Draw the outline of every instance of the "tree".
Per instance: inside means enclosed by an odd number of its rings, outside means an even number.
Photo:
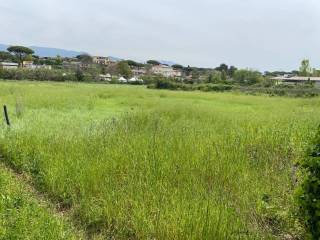
[[[34,64],[39,65],[41,65],[41,61],[39,56],[37,55],[32,55],[32,56],[34,63]]]
[[[172,64],[172,68],[178,70],[182,70],[184,67],[182,65],[178,64],[174,64],[173,66]]]
[[[200,74],[198,70],[197,69],[193,69],[191,75],[192,73],[192,78],[193,82],[198,81],[200,77]]]
[[[227,65],[223,63],[220,65],[220,66],[215,69],[216,70],[222,72],[223,71],[228,72],[228,65]]]
[[[310,65],[310,61],[308,59],[304,59],[303,61],[302,59],[301,65],[299,69],[299,75],[301,76],[308,77],[312,76],[313,71],[312,70],[311,66]]]
[[[63,60],[61,56],[59,55],[57,55],[55,59],[56,65],[62,65],[63,64]]]
[[[84,75],[83,71],[79,68],[77,68],[75,74],[75,78],[76,76],[77,81],[84,81],[85,76]]]
[[[127,61],[122,61],[118,63],[117,66],[118,71],[120,75],[124,76],[126,78],[130,78],[132,76],[132,72],[129,65],[128,65]]]
[[[227,73],[224,69],[221,73],[221,79],[222,81],[226,81],[228,76],[227,77]]]
[[[26,58],[34,53],[35,52],[31,49],[23,46],[11,46],[6,50],[9,52],[15,55],[15,57],[16,57],[20,67],[23,67],[23,62]]]
[[[159,62],[155,60],[149,60],[148,59],[147,64],[154,65],[160,65],[160,62]]]
[[[1,51],[0,52],[0,61],[6,61],[10,60],[11,61],[12,60],[12,56],[9,52]]]
[[[214,70],[214,71],[209,74],[208,79],[208,83],[215,83],[213,84],[221,83],[222,81],[222,73],[219,71]]]
[[[237,70],[234,74],[234,80],[240,84],[245,85],[251,85],[262,81],[263,79],[263,78],[260,72],[252,70],[246,69],[240,69],[242,70]]]
[[[189,66],[184,69],[186,76],[190,76],[191,72],[192,72],[192,68],[188,65]]]
[[[132,60],[127,60],[128,65],[132,67],[143,67],[144,65],[144,64],[136,62]]]
[[[24,60],[25,61],[33,61],[33,56],[30,54],[26,56]]]
[[[320,70],[314,69],[313,70],[313,77],[320,77]]]
[[[230,66],[227,73],[229,77],[231,77],[232,78],[234,74],[237,70],[238,69],[234,66]]]
[[[211,72],[208,77],[208,83],[213,83],[213,75]]]
[[[81,63],[86,64],[92,64],[93,62],[93,60],[91,56],[87,54],[83,54],[79,55],[76,57]]]
[[[116,64],[111,64],[107,66],[105,70],[105,72],[110,74],[112,76],[118,74],[119,74],[118,69],[118,65]]]

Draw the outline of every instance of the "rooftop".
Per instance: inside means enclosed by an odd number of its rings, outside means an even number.
[[[5,66],[18,66],[18,64],[17,63],[9,62],[0,62],[0,65]]]
[[[272,80],[289,81],[320,81],[320,77],[309,77],[295,76],[291,77],[285,76],[280,76],[272,78]]]

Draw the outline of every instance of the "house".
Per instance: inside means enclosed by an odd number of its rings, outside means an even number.
[[[52,70],[52,66],[50,65],[33,65],[33,68],[36,69],[43,69]]]
[[[33,61],[23,61],[23,67],[29,69],[44,69],[51,70],[52,68],[52,66],[50,65],[35,65]]]
[[[89,64],[83,63],[79,61],[77,60],[79,59],[73,58],[66,58],[63,62],[62,64],[64,69],[70,69],[74,70],[79,68],[81,69],[85,69],[89,67]]]
[[[9,62],[0,62],[0,69],[17,69],[19,65],[17,63]]]
[[[146,70],[144,67],[133,67],[131,70],[134,76],[141,76],[145,75],[147,71]]]
[[[100,74],[99,77],[100,80],[103,81],[111,82],[112,78],[110,74]]]
[[[33,61],[23,61],[23,67],[26,68],[33,68],[34,64],[33,66]]]
[[[161,76],[167,77],[171,77],[175,78],[182,77],[182,71],[173,69],[173,68],[167,65],[153,65],[151,69],[151,73],[156,74],[163,75]]]
[[[112,62],[109,57],[97,56],[93,56],[92,58],[94,63],[104,65],[108,65]]]
[[[317,85],[318,86],[320,86],[320,77],[309,77],[295,76],[283,75],[285,76],[280,76],[272,78],[270,79],[276,81],[277,84],[285,83],[290,84],[307,83],[313,83]]]

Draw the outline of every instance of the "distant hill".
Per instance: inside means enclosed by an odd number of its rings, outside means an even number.
[[[70,50],[66,50],[64,49],[45,47],[31,46],[30,47],[31,49],[34,50],[35,54],[41,57],[55,57],[58,55],[62,57],[74,57],[80,54],[86,53],[84,52]],[[5,44],[4,44],[0,44],[0,51],[6,51],[6,49],[10,46]]]
[[[78,55],[86,53],[77,51],[54,48],[43,47],[31,46],[30,48],[34,50],[35,51],[35,55],[37,55],[41,57],[55,57],[58,55],[62,57],[75,57]]]
[[[122,61],[123,59],[117,57],[109,56],[109,57],[112,61],[119,62],[117,61]]]
[[[35,55],[42,57],[55,57],[58,55],[62,57],[75,57],[78,55],[86,53],[84,52],[76,51],[63,49],[57,48],[44,47],[34,46],[30,46],[28,47],[35,51]],[[177,63],[175,63],[175,62],[163,60],[159,60],[159,61],[161,64],[165,64],[171,66]],[[0,44],[0,51],[6,51],[6,49],[11,45],[4,44]],[[116,57],[108,56],[114,61],[119,61],[123,60],[123,59]]]

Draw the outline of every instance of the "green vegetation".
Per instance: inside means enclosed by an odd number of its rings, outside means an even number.
[[[303,237],[304,232],[293,216],[294,200],[293,166],[296,161],[304,156],[304,151],[320,120],[319,98],[310,99],[251,96],[232,93],[175,92],[152,90],[134,86],[25,82],[0,82],[0,102],[8,105],[12,128],[8,131],[2,122],[0,130],[0,151],[14,168],[31,176],[38,191],[46,193],[51,200],[69,211],[74,222],[78,224],[92,237],[123,239],[268,239]]]
[[[301,65],[299,71],[299,75],[302,76],[312,76],[312,71],[313,71],[310,65],[310,61],[308,59],[304,59],[303,61],[302,59]]]
[[[35,55],[33,55],[32,57],[35,65],[41,65],[39,66],[46,65],[50,66],[60,69],[58,68],[62,68],[63,62],[63,58],[59,56],[57,56],[53,58],[45,57],[47,58],[40,58],[39,56]]]
[[[140,67],[140,68],[144,67],[144,64],[136,62],[137,61],[130,60],[125,61],[127,62],[130,67]]]
[[[15,56],[12,56],[9,52],[1,51],[0,52],[0,61],[11,61],[15,60],[14,57]]]
[[[300,208],[301,219],[310,234],[309,238],[315,240],[320,239],[320,132],[318,129],[317,135],[312,146],[308,152],[308,156],[301,161],[302,172],[302,176],[303,180],[300,186],[297,191],[297,201]]]
[[[9,80],[13,79],[17,80],[21,80],[25,79],[41,81],[55,81],[59,82],[64,81],[78,81],[77,74],[77,72],[67,71],[58,70],[40,69],[24,69],[21,68],[17,69],[0,69],[0,75],[1,79]]]
[[[132,77],[132,72],[129,65],[126,61],[122,61],[118,63],[117,66],[118,73],[122,76],[126,78],[128,78]]]
[[[0,240],[15,239],[44,239],[48,240],[77,239],[81,239],[81,235],[76,235],[71,227],[59,217],[50,212],[46,207],[41,205],[31,193],[25,190],[26,189],[13,175],[6,171],[2,164],[0,166]]]
[[[35,52],[31,49],[23,46],[11,46],[6,50],[9,52],[13,54],[16,58],[16,59],[21,67],[23,67],[23,61],[28,60],[26,59],[34,53]]]
[[[148,59],[147,64],[154,65],[160,65],[160,62],[155,60],[149,60]]]
[[[262,76],[258,71],[255,71],[243,69],[241,70],[239,70],[235,71],[234,76],[234,81],[242,85],[251,85],[256,84],[263,81],[264,80]]]
[[[230,91],[243,93],[253,95],[283,96],[296,97],[315,97],[320,95],[320,88],[314,88],[312,84],[290,85],[283,84],[275,85],[266,81],[261,82],[254,85],[248,85],[246,84],[242,85],[224,81],[225,82],[214,81],[215,78],[210,78],[214,80],[208,83],[188,84],[171,79],[158,77],[156,78],[144,78],[146,84],[148,84],[148,88],[153,89],[163,89],[172,90],[193,91],[216,92],[221,92]],[[217,83],[210,83],[215,82]]]
[[[81,63],[86,64],[91,64],[93,63],[93,59],[90,55],[86,54],[83,54],[79,55],[76,57]]]

